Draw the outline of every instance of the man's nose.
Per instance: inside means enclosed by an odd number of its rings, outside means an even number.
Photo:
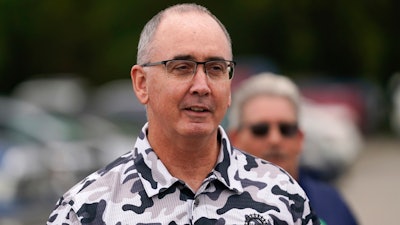
[[[278,127],[274,125],[270,127],[270,129],[269,133],[266,138],[268,139],[268,141],[274,144],[280,143],[282,141],[282,137],[283,138],[281,133]]]
[[[202,95],[206,95],[210,93],[211,91],[209,84],[209,82],[208,75],[206,74],[204,65],[198,65],[192,80],[191,93],[196,94]]]

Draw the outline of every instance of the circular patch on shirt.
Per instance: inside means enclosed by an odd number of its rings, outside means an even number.
[[[245,219],[245,225],[265,225],[266,223],[266,221],[261,215],[257,214],[252,214],[250,215],[246,215],[245,217],[246,221]]]

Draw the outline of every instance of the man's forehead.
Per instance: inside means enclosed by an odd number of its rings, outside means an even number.
[[[188,11],[190,12],[172,12],[165,15],[164,16],[161,20],[159,25],[157,29],[163,32],[166,30],[175,29],[188,29],[192,27],[199,28],[199,29],[204,28],[219,27],[219,24],[209,15],[204,13],[198,12]],[[221,30],[222,32],[222,27]]]
[[[160,24],[154,36],[152,48],[152,53],[170,58],[180,58],[196,60],[228,59],[232,59],[230,44],[223,31],[215,20],[206,14],[193,13],[189,12],[182,14],[176,14],[166,17]],[[190,17],[184,16],[190,14]],[[197,55],[201,52],[201,56]],[[182,57],[183,54],[186,57]]]

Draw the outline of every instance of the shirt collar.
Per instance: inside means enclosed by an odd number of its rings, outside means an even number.
[[[143,127],[135,143],[135,155],[134,159],[136,167],[139,173],[139,176],[146,192],[149,197],[156,195],[167,189],[179,180],[171,175],[165,166],[157,156],[151,147],[148,141],[147,136],[148,122]],[[238,165],[236,156],[234,153],[234,149],[230,143],[226,133],[223,128],[219,125],[219,133],[218,137],[221,142],[221,147],[216,166],[214,168],[210,174],[212,175],[229,189],[236,192],[243,192],[243,188],[239,180],[235,180],[235,176],[238,172]]]

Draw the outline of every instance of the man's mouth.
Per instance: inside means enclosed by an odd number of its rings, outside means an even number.
[[[187,109],[195,112],[204,112],[209,111],[205,108],[197,107],[191,107]]]

